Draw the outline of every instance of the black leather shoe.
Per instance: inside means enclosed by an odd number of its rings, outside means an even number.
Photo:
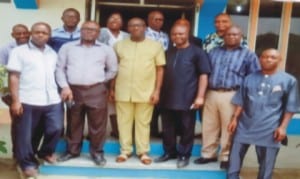
[[[78,157],[80,155],[75,155],[68,153],[66,153],[64,154],[57,159],[58,162],[63,162],[71,159],[74,158]]]
[[[106,163],[106,159],[104,157],[103,153],[99,154],[92,155],[92,159],[95,163],[96,165],[100,166],[104,166]]]
[[[221,161],[220,166],[221,169],[227,170],[229,166],[229,162],[227,161]]]
[[[177,161],[177,168],[182,168],[186,167],[189,163],[189,158],[187,157],[182,157],[184,156],[180,157],[179,157]]]
[[[205,158],[201,157],[197,159],[193,162],[196,164],[204,164],[212,162],[216,162],[217,160],[217,158]]]
[[[154,160],[155,163],[159,163],[167,161],[171,159],[176,159],[177,157],[177,155],[173,154],[174,155],[170,154],[165,154]]]

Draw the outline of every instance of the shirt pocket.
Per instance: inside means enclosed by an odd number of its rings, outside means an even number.
[[[244,63],[240,62],[240,63],[229,62],[231,63],[229,66],[229,70],[233,73],[237,75],[242,77],[246,76],[246,72]]]
[[[276,92],[271,92],[269,95],[268,100],[268,102],[269,100],[268,105],[272,107],[277,107],[275,106],[281,105],[282,101],[282,96],[283,98],[284,92],[282,91],[274,91]]]

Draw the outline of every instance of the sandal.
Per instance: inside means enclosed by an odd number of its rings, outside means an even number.
[[[130,156],[130,155],[125,154],[121,154],[116,158],[116,162],[119,163],[125,162]]]
[[[139,157],[141,162],[146,165],[148,165],[152,163],[152,159],[146,154],[141,154]]]

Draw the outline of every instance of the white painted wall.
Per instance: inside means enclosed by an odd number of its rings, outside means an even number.
[[[39,21],[43,21],[49,23],[53,29],[62,25],[61,17],[63,10],[70,7],[75,8],[80,12],[81,16],[81,23],[85,18],[85,0],[39,0],[39,8],[35,10],[17,9],[13,1],[10,3],[0,3],[0,18],[1,16],[0,25],[1,32],[0,35],[0,46],[2,46],[13,40],[10,35],[12,26],[18,23],[21,23],[26,25],[30,28],[32,24]]]

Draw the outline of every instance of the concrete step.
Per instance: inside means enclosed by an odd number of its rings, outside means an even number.
[[[153,163],[149,165],[145,165],[140,162],[137,156],[133,156],[123,163],[116,163],[115,159],[119,153],[119,143],[115,140],[107,140],[104,147],[105,156],[107,163],[104,167],[100,167],[94,164],[89,154],[89,141],[84,140],[80,157],[72,159],[68,161],[59,163],[52,165],[46,163],[40,166],[39,170],[41,175],[37,178],[52,177],[50,176],[72,178],[73,176],[82,177],[93,177],[116,178],[177,178],[184,179],[182,178],[208,179],[221,179],[226,178],[226,172],[219,169],[219,162],[202,165],[196,165],[192,162],[200,155],[201,146],[198,139],[193,148],[192,155],[190,163],[186,168],[178,169],[176,165],[177,160],[172,160],[162,163]],[[160,140],[152,140],[150,148],[151,146],[150,156],[154,159],[160,156],[163,152],[162,146]],[[57,156],[66,151],[66,142],[62,139],[57,146]]]
[[[203,165],[197,165],[192,162],[197,158],[195,157],[191,157],[189,165],[185,168],[181,169],[177,169],[176,164],[176,160],[172,160],[162,163],[151,163],[150,165],[146,165],[142,164],[136,156],[133,156],[123,163],[116,163],[115,161],[116,155],[107,155],[105,156],[107,163],[104,167],[100,167],[94,164],[89,155],[90,154],[84,154],[79,157],[70,160],[65,162],[61,162],[54,165],[51,165],[46,163],[39,168],[41,176],[53,175],[76,176],[96,177],[100,177],[133,178],[192,178],[199,179],[203,178],[216,179],[224,179],[227,173],[219,168],[219,162],[216,162]],[[159,156],[151,156],[155,158]]]

